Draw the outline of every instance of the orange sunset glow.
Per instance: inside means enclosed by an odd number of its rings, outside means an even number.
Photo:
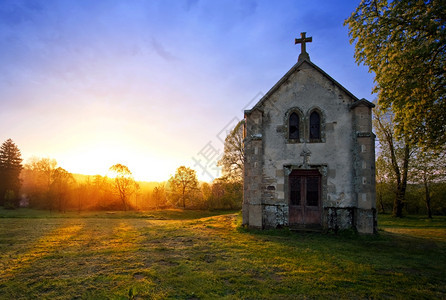
[[[372,77],[365,67],[357,67],[348,41],[347,28],[342,27],[343,20],[355,6],[354,1],[316,6],[320,14],[326,14],[336,26],[297,16],[310,16],[315,8],[311,5],[299,6],[291,1],[285,1],[276,5],[266,2],[256,3],[243,1],[234,6],[229,2],[174,2],[170,5],[155,1],[148,1],[140,5],[125,3],[104,6],[103,2],[80,4],[74,1],[53,6],[42,2],[38,5],[14,4],[7,6],[0,31],[0,39],[4,41],[0,62],[2,72],[0,82],[0,140],[13,139],[19,146],[25,163],[32,157],[48,157],[57,160],[59,166],[73,173],[105,175],[111,165],[121,163],[127,165],[137,180],[164,181],[182,164],[195,169],[200,180],[209,182],[222,175],[216,164],[222,153],[225,135],[243,116],[243,111],[253,105],[295,62],[299,50],[292,43],[297,32],[305,29],[317,37],[311,45],[312,56],[327,72],[340,80],[355,96],[368,98],[373,84]],[[212,150],[212,155],[203,157],[204,150]],[[343,62],[342,71],[336,66],[339,61]]]

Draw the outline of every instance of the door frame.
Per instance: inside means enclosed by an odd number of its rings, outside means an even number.
[[[327,165],[310,165],[306,167],[308,168],[303,168],[303,165],[285,165],[284,168],[285,198],[287,202],[289,208],[288,215],[288,226],[308,227],[306,226],[313,227],[313,226],[320,227],[322,224],[323,217],[324,211],[324,205],[327,194],[326,186],[327,184]],[[289,178],[292,173],[298,176],[301,174],[303,176],[307,175],[310,176],[315,175],[319,177],[319,190],[318,209],[320,216],[318,223],[306,224],[306,222],[298,223],[292,223],[290,217],[291,204],[290,193],[290,183]],[[301,201],[305,201],[302,198]]]

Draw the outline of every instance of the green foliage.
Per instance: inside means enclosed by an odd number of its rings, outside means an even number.
[[[0,205],[6,205],[9,207],[17,207],[19,204],[19,191],[21,184],[19,176],[22,170],[22,162],[21,153],[19,149],[11,139],[7,139],[0,147]],[[12,191],[15,199],[9,199],[11,196],[10,191]]]
[[[198,190],[198,180],[196,176],[196,171],[190,168],[184,166],[180,166],[176,171],[175,175],[170,178],[168,182],[170,187],[171,200],[178,205],[186,209],[186,200],[194,202],[194,196]]]
[[[239,181],[228,180],[225,176],[214,180],[207,193],[208,208],[213,209],[240,209],[242,204],[243,196],[243,183]]]
[[[424,184],[409,184],[408,186],[405,204],[405,212],[408,214],[412,214],[429,216],[429,212],[426,203],[426,192]],[[431,216],[434,218],[441,215],[446,216],[446,182],[431,182],[429,185],[430,207],[431,211]]]
[[[6,190],[4,198],[4,208],[7,209],[15,209],[16,207],[16,201],[17,197],[14,192],[13,190]]]
[[[445,74],[446,66],[446,2],[442,0],[415,0],[407,1],[363,0],[355,11],[344,23],[349,26],[350,41],[355,44],[355,58],[358,63],[363,63],[368,66],[370,71],[375,73],[375,85],[374,92],[378,93],[379,103],[384,109],[391,108],[395,115],[396,132],[421,145],[433,148],[446,143],[446,78]]]

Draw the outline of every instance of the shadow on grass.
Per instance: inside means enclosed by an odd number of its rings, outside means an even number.
[[[84,212],[70,211],[63,213],[55,211],[41,210],[23,208],[12,210],[7,210],[0,207],[0,218],[78,218],[99,218],[122,219],[132,219],[136,218],[158,220],[190,220],[228,214],[232,214],[240,210],[217,210],[213,211],[203,210],[173,209],[142,211],[86,211]]]

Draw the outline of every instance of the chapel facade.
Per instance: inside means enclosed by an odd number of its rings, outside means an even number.
[[[375,189],[375,137],[372,131],[372,103],[364,99],[360,100],[311,61],[305,47],[305,43],[312,41],[302,33],[302,39],[296,39],[296,43],[302,43],[302,51],[297,62],[259,101],[252,109],[245,111],[244,144],[244,181],[243,224],[249,227],[262,229],[286,226],[293,228],[333,230],[354,229],[361,233],[375,233],[377,229]]]

